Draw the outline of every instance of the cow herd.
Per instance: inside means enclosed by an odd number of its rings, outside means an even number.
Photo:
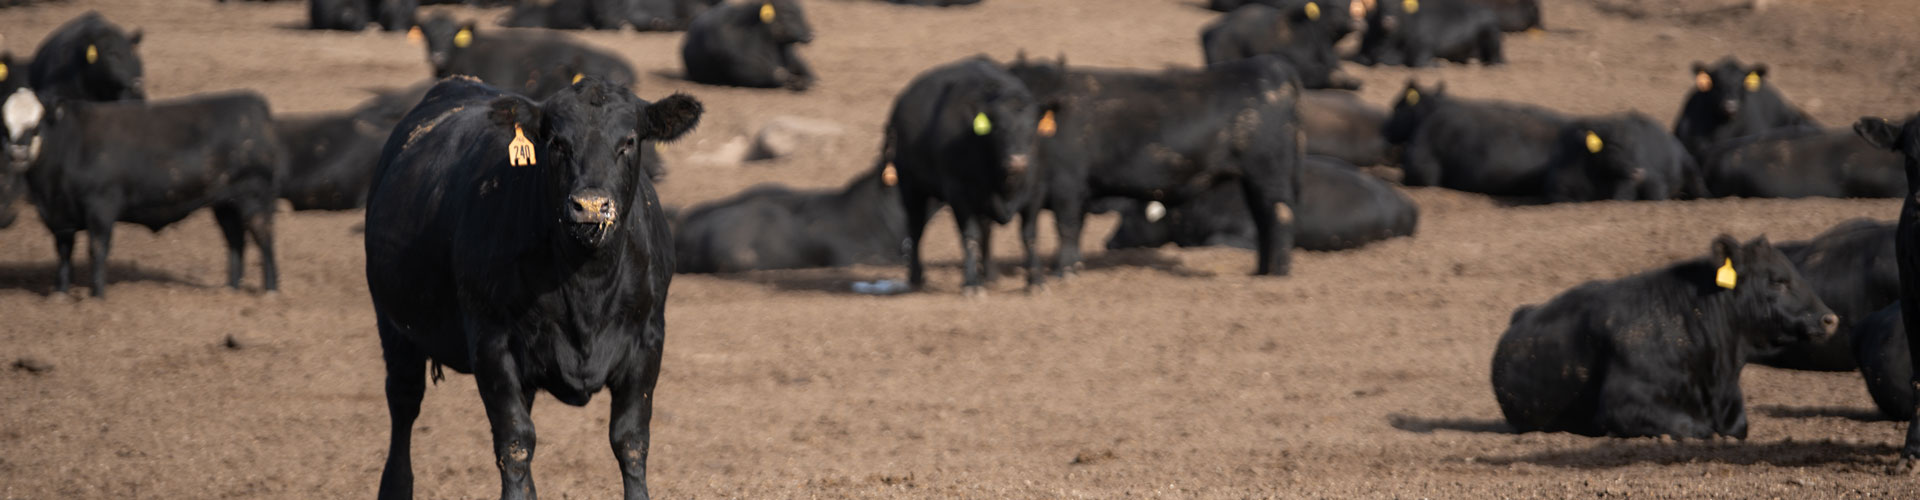
[[[1528,104],[1453,95],[1440,83],[1407,82],[1388,108],[1359,100],[1342,64],[1429,66],[1437,60],[1502,64],[1505,33],[1543,29],[1538,0],[1213,0],[1220,17],[1199,34],[1203,66],[1150,71],[1069,66],[1066,59],[970,57],[932,67],[900,84],[872,161],[840,189],[807,191],[769,185],[682,209],[663,207],[652,186],[666,174],[657,147],[694,129],[705,106],[688,94],[645,100],[630,90],[639,75],[624,59],[557,31],[495,30],[441,13],[418,18],[415,0],[310,0],[310,28],[403,31],[423,50],[435,82],[384,92],[349,110],[315,117],[274,117],[265,98],[246,90],[146,102],[138,48],[141,38],[90,12],[54,29],[29,60],[0,54],[7,159],[0,180],[0,225],[12,223],[14,201],[24,194],[56,241],[57,292],[69,289],[76,233],[88,232],[92,295],[104,297],[114,224],[128,221],[156,230],[210,207],[228,246],[228,285],[239,288],[248,239],[261,251],[262,290],[277,288],[273,233],[277,198],[300,210],[365,210],[366,274],[384,355],[392,440],[379,487],[382,499],[411,496],[410,440],[427,379],[446,367],[477,377],[506,498],[531,498],[534,431],[527,411],[536,390],[577,406],[604,388],[613,396],[610,438],[630,498],[643,498],[652,394],[659,371],[671,274],[904,263],[906,290],[927,284],[921,244],[928,222],[944,207],[960,230],[962,291],[978,296],[994,278],[992,230],[1019,219],[1026,287],[1035,292],[1082,269],[1081,235],[1088,213],[1119,212],[1120,223],[1107,248],[1226,245],[1253,250],[1253,275],[1289,275],[1294,248],[1331,252],[1416,233],[1420,209],[1387,179],[1544,203],[1725,197],[1894,197],[1912,193],[1920,156],[1920,123],[1864,118],[1850,130],[1823,128],[1774,87],[1767,66],[1730,59],[1693,65],[1685,104],[1671,128],[1638,112],[1578,117]],[[1909,196],[1899,225],[1856,219],[1802,243],[1714,237],[1702,256],[1615,280],[1589,282],[1514,312],[1492,355],[1492,392],[1513,429],[1611,436],[1746,437],[1739,374],[1748,362],[1805,370],[1861,370],[1876,404],[1892,418],[1915,418],[1913,351],[1905,318],[1920,318],[1915,199]],[[798,52],[814,35],[797,0],[557,0],[518,4],[497,23],[511,28],[683,30],[683,77],[698,83],[805,92],[821,79]],[[1043,259],[1037,243],[1041,211],[1053,214],[1057,254]],[[1920,430],[1911,430],[1902,457],[1920,455]],[[1335,53],[1347,37],[1359,37],[1353,54]],[[979,1],[893,1],[949,6]]]

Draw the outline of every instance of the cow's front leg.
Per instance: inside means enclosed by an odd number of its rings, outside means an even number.
[[[1032,293],[1045,292],[1045,272],[1037,245],[1037,238],[1039,211],[1037,202],[1032,207],[1022,211],[1021,218],[1020,236],[1025,255],[1025,266],[1027,277],[1027,292]]]
[[[649,498],[646,482],[646,468],[650,439],[650,421],[654,390],[658,377],[661,355],[657,348],[641,357],[645,365],[628,368],[627,375],[615,380],[611,387],[613,397],[609,432],[611,446],[621,470],[626,500],[644,500]]]
[[[491,428],[497,467],[500,471],[502,484],[501,498],[505,500],[530,500],[537,497],[531,474],[531,464],[535,450],[535,431],[530,418],[532,391],[521,379],[517,362],[507,349],[506,334],[497,334],[480,342],[475,348],[475,377]]]

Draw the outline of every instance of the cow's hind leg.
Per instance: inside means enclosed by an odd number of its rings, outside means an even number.
[[[1071,277],[1083,267],[1080,243],[1085,217],[1085,203],[1080,197],[1062,197],[1063,199],[1054,208],[1055,221],[1058,240],[1055,266],[1057,276],[1063,280]]]
[[[237,206],[229,204],[223,204],[213,207],[215,218],[225,239],[228,249],[228,279],[227,283],[230,288],[239,288],[244,272],[243,267],[246,229],[244,219]]]
[[[645,365],[629,367],[626,375],[616,379],[610,387],[613,399],[609,433],[612,449],[621,470],[626,500],[644,500],[649,498],[646,482],[646,469],[650,439],[650,424],[652,399],[659,372],[660,350],[656,348],[642,356],[635,356]]]
[[[110,253],[114,220],[108,216],[92,215],[88,223],[89,256],[91,267],[92,297],[104,298],[107,283],[108,255]]]
[[[410,446],[411,428],[419,413],[425,389],[425,370],[427,358],[409,341],[401,337],[382,316],[378,321],[386,369],[385,393],[391,421],[389,450],[379,486],[378,496],[381,500],[412,499],[413,481],[410,458]]]
[[[270,199],[263,204],[256,206],[246,214],[245,220],[248,233],[261,252],[261,263],[263,274],[262,291],[277,291],[277,263],[273,240],[275,204]]]
[[[918,190],[902,184],[900,190],[900,198],[906,215],[907,231],[904,251],[908,262],[908,283],[912,289],[917,290],[925,285],[925,272],[921,254],[921,244],[931,208],[930,200]]]
[[[72,258],[77,231],[70,229],[54,230],[57,261],[55,292],[64,293],[69,290],[72,282],[72,271],[73,267]]]

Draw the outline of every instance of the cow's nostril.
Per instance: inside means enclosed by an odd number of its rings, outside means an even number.
[[[1839,320],[1837,314],[1827,314],[1821,317],[1821,324],[1826,333],[1830,334],[1836,332]]]

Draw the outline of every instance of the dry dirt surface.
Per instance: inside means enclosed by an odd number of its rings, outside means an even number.
[[[651,487],[657,498],[980,498],[1519,497],[1920,498],[1920,479],[1886,474],[1905,424],[1877,419],[1858,375],[1749,368],[1743,379],[1753,428],[1746,442],[1670,442],[1508,432],[1488,388],[1489,359],[1511,311],[1587,280],[1617,277],[1703,253],[1714,234],[1802,239],[1848,217],[1894,218],[1895,200],[1725,200],[1512,207],[1481,196],[1434,189],[1408,190],[1424,211],[1418,235],[1344,253],[1299,253],[1290,278],[1253,278],[1250,251],[1169,249],[1092,253],[1086,272],[1038,297],[1021,292],[1014,230],[996,233],[1006,274],[983,300],[960,297],[954,226],[944,216],[930,229],[931,293],[876,298],[846,292],[853,281],[903,277],[905,269],[885,267],[677,277],[671,293],[668,343],[653,424]],[[364,284],[359,212],[283,214],[278,223],[282,292],[222,288],[224,257],[215,224],[203,213],[157,233],[122,224],[111,261],[112,299],[52,294],[52,241],[30,211],[0,238],[0,498],[370,498],[375,491],[388,437],[379,348]],[[584,39],[627,56],[642,72],[641,96],[689,91],[709,104],[703,127],[665,152],[672,172],[661,188],[667,203],[685,206],[769,181],[813,188],[840,184],[872,161],[890,99],[919,70],[970,55],[1065,54],[1073,64],[1147,69],[1198,64],[1197,29],[1213,16],[1189,0],[997,0],[955,9],[899,7],[872,0],[809,0],[819,40],[803,51],[823,78],[809,93],[707,87],[677,80],[679,34],[587,33]],[[1548,33],[1510,36],[1506,67],[1358,68],[1368,100],[1384,104],[1406,79],[1445,80],[1456,95],[1515,99],[1581,114],[1636,110],[1670,120],[1690,84],[1689,63],[1731,54],[1772,64],[1770,81],[1828,125],[1843,126],[1862,114],[1902,116],[1920,108],[1920,54],[1908,51],[1920,14],[1905,0],[1767,0],[1757,9],[1719,1],[1547,0]],[[365,89],[407,85],[428,76],[422,50],[395,33],[304,32],[304,4],[167,0],[74,0],[0,11],[4,48],[25,55],[52,27],[90,8],[147,34],[141,49],[155,98],[234,88],[258,89],[284,114],[342,109],[366,97]],[[421,498],[489,498],[498,492],[487,427],[471,376],[453,375],[430,390],[415,433],[414,458]],[[540,439],[534,474],[548,498],[616,498],[620,485],[606,439],[606,397],[575,409],[543,396],[534,411]],[[780,114],[834,121],[848,130],[790,158],[738,166],[691,161]],[[1082,243],[1099,249],[1113,220],[1099,215]],[[451,10],[489,20],[503,11]]]

